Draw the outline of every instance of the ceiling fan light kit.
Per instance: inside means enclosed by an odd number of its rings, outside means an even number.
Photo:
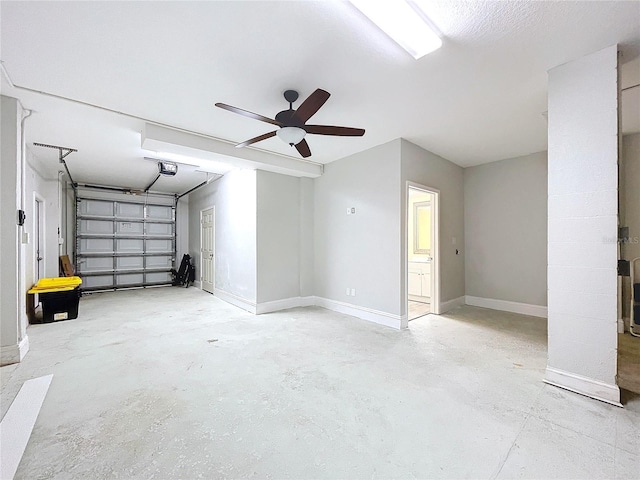
[[[306,132],[303,128],[295,127],[282,127],[275,133],[279,138],[286,143],[292,146],[296,145],[302,141],[306,134]]]
[[[331,95],[326,91],[321,89],[316,89],[307,99],[303,101],[297,109],[293,110],[293,104],[298,98],[298,92],[294,90],[285,90],[284,95],[285,99],[289,104],[289,109],[277,113],[274,119],[229,105],[222,103],[215,103],[217,107],[251,118],[280,127],[280,129],[252,138],[235,146],[241,148],[272,137],[277,136],[286,143],[295,147],[302,157],[306,158],[312,155],[305,138],[306,134],[311,134],[335,136],[363,136],[366,130],[359,128],[324,125],[307,125],[306,123],[324,104]]]

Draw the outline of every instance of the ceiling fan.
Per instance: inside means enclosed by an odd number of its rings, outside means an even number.
[[[331,94],[321,89],[317,89],[294,110],[292,104],[298,99],[299,93],[293,90],[285,90],[284,95],[285,99],[289,104],[289,109],[279,112],[273,119],[245,110],[222,103],[216,103],[215,106],[241,115],[278,126],[280,129],[252,138],[235,146],[239,148],[247,146],[272,137],[277,136],[290,145],[295,147],[303,158],[311,156],[311,152],[308,144],[304,138],[306,134],[312,134],[338,136],[364,136],[365,129],[348,127],[324,125],[311,125],[305,124],[322,106],[328,99]]]

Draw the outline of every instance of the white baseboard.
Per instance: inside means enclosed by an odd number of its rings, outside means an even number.
[[[544,382],[561,388],[621,407],[620,398],[620,391],[618,386],[604,383],[597,380],[550,367],[546,367]]]
[[[315,297],[311,296],[306,297],[292,297],[284,299],[259,303],[256,306],[256,314],[262,314],[299,307],[311,306],[315,305]]]
[[[369,321],[394,328],[398,329],[402,329],[402,316],[393,314],[372,309],[365,307],[320,297],[315,297],[316,301],[315,305],[337,312],[346,314]]]
[[[202,289],[201,281],[200,280],[196,280],[193,282],[193,286],[199,289]]]
[[[249,312],[249,313],[256,314],[256,303],[252,301],[234,294],[215,288],[214,291],[214,295],[222,300],[227,302]]]
[[[464,295],[459,297],[445,302],[440,302],[440,307],[439,314],[443,314],[457,307],[461,306],[465,304],[465,299]]]
[[[521,303],[494,299],[470,296],[468,294],[465,298],[465,303],[469,305],[498,310],[538,317],[547,318],[547,307],[543,306]]]
[[[25,336],[19,344],[15,345],[6,346],[0,347],[0,366],[3,366],[21,362],[24,357],[29,350],[29,341],[28,336]]]
[[[317,306],[341,313],[347,314],[355,317],[397,329],[406,328],[407,324],[407,316],[401,316],[361,306],[315,296],[299,297],[292,297],[284,299],[259,303],[254,303],[249,300],[219,289],[215,289],[213,294],[222,300],[239,307],[253,314],[262,314],[274,312],[296,307]]]

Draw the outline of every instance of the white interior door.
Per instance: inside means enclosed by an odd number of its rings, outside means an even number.
[[[35,230],[34,234],[35,246],[35,282],[44,277],[44,205],[42,200],[36,197],[35,204],[34,226]]]
[[[214,208],[209,208],[201,212],[201,281],[202,289],[213,294],[214,288]]]

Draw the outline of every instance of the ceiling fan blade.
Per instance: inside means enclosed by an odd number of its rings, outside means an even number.
[[[253,138],[238,144],[234,146],[237,148],[241,148],[261,141],[272,137],[276,135],[276,131],[273,131]]]
[[[311,152],[309,147],[308,144],[305,139],[304,139],[299,142],[299,143],[295,145],[295,147],[302,157],[306,158],[311,156]]]
[[[283,124],[275,120],[252,112],[235,107],[222,103],[216,103],[215,106],[241,115],[261,121],[275,125],[279,126],[283,126]]]
[[[304,123],[316,113],[328,99],[331,95],[329,93],[321,89],[317,89],[295,110],[294,118],[303,123]]]
[[[319,125],[306,125],[302,127],[310,134],[328,135],[339,136],[364,136],[365,130],[360,128],[346,127],[339,126]]]

